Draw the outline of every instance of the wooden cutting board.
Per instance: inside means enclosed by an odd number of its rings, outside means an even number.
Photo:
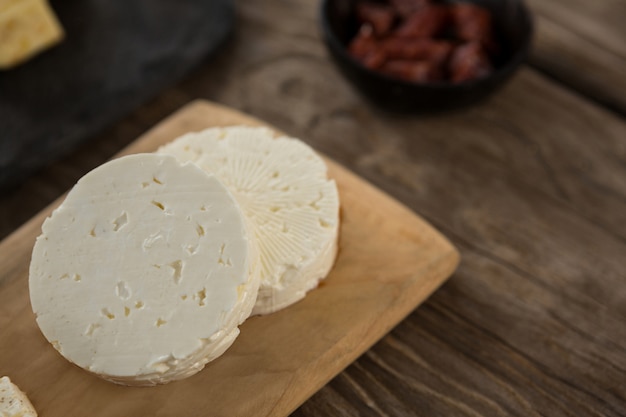
[[[241,327],[241,335],[226,353],[193,377],[166,385],[148,388],[118,386],[91,375],[66,361],[47,343],[37,326],[30,305],[28,291],[28,273],[31,251],[43,221],[60,202],[54,203],[0,243],[0,376],[7,375],[28,394],[41,417],[92,416],[126,417],[135,416],[284,416],[289,414],[390,330],[440,286],[455,269],[459,260],[458,252],[443,236],[410,210],[329,159],[329,175],[337,181],[342,207],[339,252],[336,264],[327,279],[301,302],[271,315],[250,318]],[[200,100],[188,105],[137,140],[119,154],[148,152],[184,133],[209,127],[238,124],[259,125],[264,123],[230,109]]]

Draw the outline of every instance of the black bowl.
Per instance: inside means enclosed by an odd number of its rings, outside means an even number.
[[[399,80],[366,68],[348,54],[347,46],[358,30],[354,9],[359,0],[323,0],[321,7],[321,21],[323,37],[332,57],[345,77],[367,98],[378,105],[391,111],[416,112],[437,112],[466,106],[478,102],[493,93],[507,81],[526,59],[530,48],[533,31],[533,18],[522,0],[474,0],[469,2],[485,7],[491,11],[501,51],[494,65],[494,70],[488,77],[456,84],[444,82],[421,84]]]

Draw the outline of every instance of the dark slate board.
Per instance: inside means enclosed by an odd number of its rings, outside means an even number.
[[[0,189],[16,184],[37,169],[68,152],[103,128],[131,111],[166,87],[171,85],[221,44],[231,31],[234,20],[234,12],[231,0],[58,0],[51,3],[66,31],[64,42],[19,67],[8,71],[0,71]]]

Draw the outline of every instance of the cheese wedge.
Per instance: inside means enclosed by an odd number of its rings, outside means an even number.
[[[239,203],[256,237],[261,263],[261,285],[253,314],[266,314],[279,310],[300,300],[326,276],[332,267],[336,256],[339,221],[339,198],[335,182],[327,178],[327,168],[323,160],[307,145],[296,139],[284,137],[275,138],[270,130],[263,128],[238,127],[210,129],[185,135],[159,149],[159,153],[173,155],[181,161],[192,161],[209,173],[216,175],[231,191]]]
[[[257,265],[258,258],[248,236],[243,215],[229,191],[216,179],[192,164],[180,164],[172,155],[138,154],[113,160],[95,169],[80,179],[61,204],[44,223],[33,250],[29,281],[31,302],[39,326],[45,337],[69,361],[107,380],[128,385],[153,385],[187,377],[201,370],[207,362],[222,354],[232,343],[239,332],[238,327],[249,315],[254,304],[260,280]]]
[[[37,413],[26,395],[16,385],[12,383],[9,377],[3,376],[5,377],[0,378],[0,417],[37,417]]]
[[[0,69],[7,69],[19,64],[45,49],[59,42],[64,36],[63,30],[54,13],[45,0],[0,0]]]

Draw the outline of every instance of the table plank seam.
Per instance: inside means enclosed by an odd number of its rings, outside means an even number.
[[[563,384],[578,392],[591,398],[605,405],[617,417],[621,417],[618,411],[614,409],[612,405],[602,398],[593,393],[550,371],[549,367],[536,359],[529,354],[518,348],[499,335],[486,328],[479,323],[468,319],[456,313],[442,304],[434,302],[429,303],[430,307],[457,320],[480,331],[534,367],[536,371],[542,374],[555,384]],[[579,407],[585,407],[591,414],[600,417],[607,417],[606,415],[596,413],[596,410],[587,407],[584,401],[577,402],[577,398],[572,396],[572,394],[566,394],[569,400],[577,403]],[[545,390],[542,386],[535,384],[536,388],[556,401],[559,400]],[[466,352],[459,352],[465,355]],[[565,393],[558,391],[562,394]],[[571,415],[576,416],[576,414]]]
[[[470,242],[451,229],[431,217],[421,213],[420,215],[427,221],[445,234],[453,243],[457,248],[461,249],[465,248],[503,267],[513,273],[554,294],[564,298],[569,302],[576,304],[582,309],[587,308],[584,304],[585,300],[592,303],[597,309],[606,309],[606,306],[597,300],[583,293],[579,293],[584,297],[580,299],[572,297],[569,293],[566,293],[557,287],[552,286],[542,279],[512,263],[495,255],[484,249]]]
[[[569,91],[570,93],[603,109],[615,116],[621,118],[626,118],[626,110],[622,109],[619,104],[612,102],[609,97],[605,98],[601,97],[602,92],[595,93],[589,89],[565,80],[558,77],[560,75],[547,66],[542,65],[538,60],[531,57],[528,64],[530,68],[547,78],[552,82]]]

